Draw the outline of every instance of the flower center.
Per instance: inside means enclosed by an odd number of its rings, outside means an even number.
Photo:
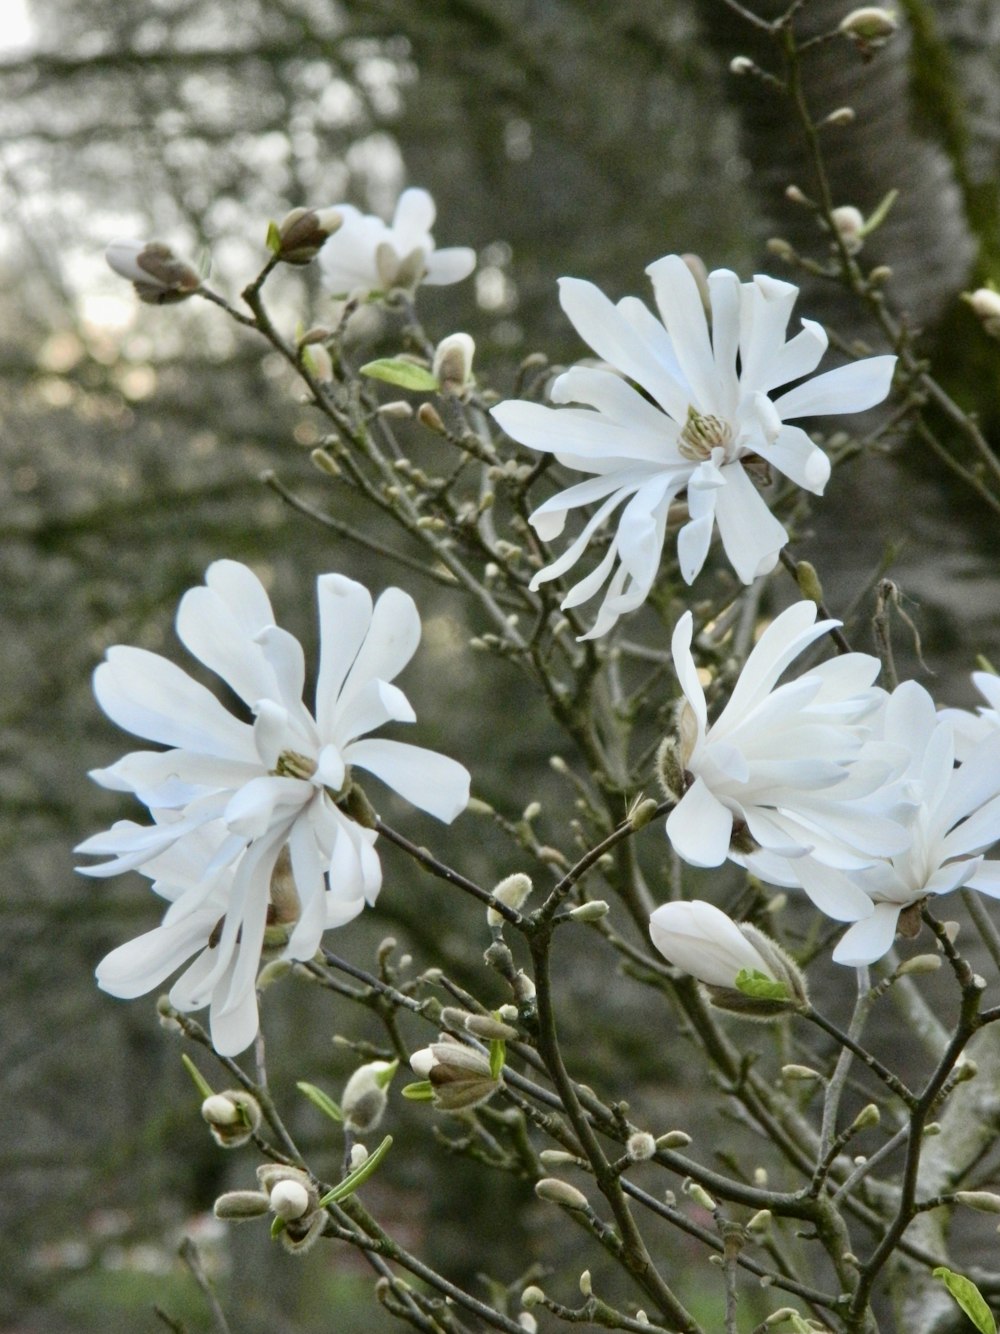
[[[726,448],[731,444],[733,437],[732,429],[729,423],[713,415],[701,413],[689,404],[686,422],[680,433],[678,440],[678,450],[683,457],[697,463],[710,458],[713,449],[719,447]]]
[[[308,781],[312,778],[316,771],[317,765],[314,759],[293,750],[283,750],[279,756],[273,772],[275,776],[291,777]]]

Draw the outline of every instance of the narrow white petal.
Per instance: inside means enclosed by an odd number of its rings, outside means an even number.
[[[467,247],[448,247],[434,250],[426,259],[426,270],[423,281],[428,286],[449,285],[463,280],[471,274],[476,267],[477,257],[475,250]]]
[[[894,942],[900,904],[876,904],[871,915],[859,921],[849,928],[833,952],[833,960],[844,965],[859,967],[874,962],[888,952]]]
[[[697,778],[667,818],[666,832],[675,850],[682,859],[691,865],[703,867],[719,866],[725,861],[728,854],[733,822],[732,812],[715,797],[701,778]]]
[[[723,392],[709,340],[707,319],[695,279],[680,256],[671,255],[654,262],[645,269],[652,281],[658,309],[672,342],[675,354],[695,399],[694,406],[706,413],[719,412],[723,406]]]
[[[810,374],[816,369],[828,346],[828,337],[823,327],[812,320],[801,319],[802,328],[800,332],[781,347],[762,369],[761,377],[755,386],[765,392]]]
[[[260,697],[275,694],[275,685],[273,672],[254,640],[245,633],[239,619],[216,591],[208,587],[196,587],[185,593],[178,608],[176,623],[178,636],[192,654],[226,683],[251,709]]]
[[[324,733],[324,738],[335,734],[340,712],[351,704],[355,696],[363,691],[373,677],[390,683],[408,663],[419,645],[421,634],[421,620],[413,599],[400,589],[390,587],[383,592],[374,606],[370,626],[342,688],[333,725],[334,733]]]
[[[707,725],[707,707],[703,688],[698,676],[691,650],[693,634],[693,619],[690,611],[685,611],[677,621],[672,635],[671,652],[675,673],[682,691],[696,718],[699,736],[703,736]]]
[[[159,986],[197,950],[205,946],[216,920],[215,913],[200,912],[187,917],[175,925],[162,925],[120,946],[105,956],[96,969],[96,977],[99,987],[107,993],[122,999],[133,999]]]
[[[772,366],[785,345],[785,332],[798,292],[796,286],[762,275],[757,275],[752,282],[743,285],[743,322],[740,351],[741,359],[741,383],[744,390],[766,389]]]
[[[358,583],[338,574],[326,574],[317,579],[317,592],[321,645],[316,691],[316,720],[320,736],[325,739],[331,737],[339,697],[347,674],[359,651],[370,626],[372,614],[372,600],[368,590]]]
[[[775,400],[774,404],[783,420],[803,416],[853,413],[865,410],[883,401],[889,392],[896,361],[895,356],[877,356],[851,363],[824,373],[794,388]]]
[[[408,240],[419,235],[428,233],[433,225],[436,215],[436,208],[432,196],[424,189],[410,186],[401,193],[397,202],[391,226]]]
[[[787,532],[770,511],[738,461],[721,469],[727,484],[715,493],[715,520],[726,555],[741,581],[749,585],[759,575],[767,573],[775,567],[781,549],[787,541]]]
[[[831,473],[830,460],[801,428],[788,425],[783,425],[777,436],[771,441],[757,444],[757,450],[766,461],[797,485],[817,495],[822,495]]]

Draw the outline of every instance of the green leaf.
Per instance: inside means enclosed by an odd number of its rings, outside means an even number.
[[[426,1080],[409,1084],[402,1088],[401,1093],[404,1098],[414,1101],[431,1101],[435,1095],[431,1082]]]
[[[344,1118],[340,1107],[324,1092],[313,1084],[303,1081],[298,1081],[297,1087],[319,1110],[336,1123],[342,1123]]]
[[[735,980],[736,989],[742,993],[755,999],[776,1000],[789,999],[788,989],[784,983],[773,979],[758,970],[741,969]]]
[[[213,1090],[210,1086],[187,1054],[182,1054],[181,1059],[182,1063],[195,1084],[203,1100],[213,1095]]]
[[[891,189],[880,202],[872,213],[865,221],[861,229],[861,236],[868,236],[880,226],[887,216],[899,194],[898,189]]]
[[[438,380],[429,370],[410,361],[400,358],[377,359],[361,367],[360,373],[404,389],[415,391],[430,391],[439,389]]]
[[[391,1135],[387,1135],[380,1144],[368,1157],[363,1164],[327,1193],[319,1202],[319,1207],[323,1208],[332,1203],[338,1203],[350,1195],[372,1175],[386,1155],[393,1142]]]
[[[942,1281],[958,1305],[981,1334],[997,1334],[996,1322],[985,1300],[977,1287],[969,1278],[941,1266],[932,1271],[934,1277]]]
[[[501,1039],[492,1039],[489,1044],[490,1062],[490,1076],[495,1080],[499,1079],[505,1063],[505,1042]]]
[[[275,222],[269,221],[266,236],[266,246],[275,256],[281,250],[282,242],[279,227]]]
[[[270,1235],[272,1240],[276,1239],[285,1229],[285,1220],[277,1216],[272,1221],[270,1228]]]
[[[374,1077],[376,1085],[382,1089],[387,1089],[395,1075],[398,1069],[399,1063],[398,1058],[387,1064],[386,1069],[376,1073]]]

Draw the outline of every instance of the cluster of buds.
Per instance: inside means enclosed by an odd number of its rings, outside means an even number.
[[[443,1033],[438,1042],[416,1052],[410,1058],[411,1068],[426,1084],[409,1085],[403,1094],[417,1101],[425,1097],[443,1111],[469,1110],[487,1102],[502,1086],[502,1078],[494,1071],[490,1058],[486,1054]]]
[[[244,1090],[226,1090],[219,1093],[212,1093],[203,1100],[201,1107],[201,1115],[208,1125],[215,1142],[222,1148],[236,1148],[246,1143],[259,1128],[261,1121],[261,1109],[256,1099]]]
[[[713,1005],[746,1018],[766,1020],[797,1010],[808,1004],[805,980],[798,966],[775,942],[751,924],[733,922],[726,914],[703,900],[669,902],[654,911],[650,919],[650,933],[654,946],[671,962],[702,982]]]
[[[309,1174],[297,1168],[280,1164],[268,1163],[257,1167],[259,1189],[227,1192],[217,1198],[214,1207],[215,1217],[227,1221],[244,1221],[274,1214],[272,1231],[280,1236],[287,1250],[299,1254],[310,1248],[322,1232],[327,1213],[320,1207],[318,1189]]]
[[[268,230],[267,244],[277,260],[292,265],[300,266],[309,264],[318,254],[323,245],[343,225],[343,216],[335,207],[316,209],[299,207],[290,211],[280,224],[271,223]]]
[[[195,294],[201,286],[201,278],[191,265],[177,257],[168,245],[156,241],[117,240],[109,244],[105,252],[106,261],[114,272],[132,282],[139,299],[144,303],[159,305],[179,302]]]

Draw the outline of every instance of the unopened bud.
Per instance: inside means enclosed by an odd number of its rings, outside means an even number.
[[[1000,339],[1000,293],[984,286],[970,293],[963,294],[963,298],[969,305],[981,323],[984,330],[990,337]]]
[[[952,1076],[952,1080],[955,1085],[969,1081],[975,1078],[978,1074],[978,1065],[974,1060],[968,1059],[963,1059],[956,1064]]]
[[[140,300],[148,304],[168,304],[184,300],[193,295],[201,285],[201,279],[191,265],[177,258],[169,246],[156,241],[146,242],[120,239],[109,244],[105,252],[106,261],[114,272],[131,281]]]
[[[575,907],[568,912],[568,917],[575,922],[589,923],[601,920],[609,914],[610,910],[609,904],[603,900],[592,900]]]
[[[290,211],[279,225],[272,224],[268,232],[268,246],[279,261],[294,265],[305,265],[316,257],[326,240],[342,226],[344,217],[334,208],[315,209],[298,207]]]
[[[282,1180],[275,1185],[269,1196],[269,1208],[276,1216],[287,1221],[302,1218],[310,1210],[310,1192],[301,1182],[294,1180]]]
[[[231,1221],[242,1221],[263,1216],[269,1209],[269,1196],[263,1192],[248,1190],[240,1190],[225,1193],[218,1197],[213,1207],[213,1212],[216,1218]]]
[[[805,598],[818,604],[823,603],[823,591],[820,579],[814,566],[809,561],[801,560],[796,563],[795,576],[800,591]]]
[[[536,1285],[530,1285],[523,1290],[521,1297],[521,1302],[522,1306],[529,1309],[537,1305],[545,1300],[545,1295],[542,1289]]]
[[[645,798],[637,803],[629,813],[629,824],[634,831],[638,831],[647,825],[655,816],[658,804],[654,798]]]
[[[686,1132],[679,1130],[672,1130],[658,1137],[656,1141],[657,1149],[677,1149],[687,1147],[692,1141],[692,1137]]]
[[[857,254],[863,247],[865,220],[859,209],[850,205],[835,207],[831,212],[831,221],[847,252],[851,255]]]
[[[393,400],[380,405],[376,410],[376,415],[389,419],[408,420],[412,418],[414,414],[412,404],[404,400]]]
[[[417,410],[417,419],[424,427],[442,435],[447,435],[447,430],[437,409],[430,402],[423,402]]]
[[[318,470],[331,477],[339,477],[343,474],[340,465],[326,449],[319,447],[311,451],[310,458],[312,463]]]
[[[766,1233],[770,1228],[772,1216],[771,1211],[767,1209],[759,1210],[746,1224],[746,1231],[752,1235],[760,1235]]]
[[[898,29],[898,23],[893,12],[885,8],[876,6],[863,6],[851,11],[841,21],[837,29],[844,35],[858,43],[871,47],[883,45]]]
[[[782,1076],[785,1080],[796,1081],[814,1081],[822,1079],[822,1075],[814,1069],[804,1065],[791,1063],[781,1067]]]
[[[227,1090],[206,1098],[202,1104],[201,1113],[210,1128],[213,1138],[220,1147],[235,1148],[245,1144],[261,1124],[261,1111],[257,1100],[244,1090]]]
[[[856,1116],[852,1125],[852,1130],[859,1131],[869,1128],[874,1128],[880,1124],[881,1116],[878,1106],[872,1103],[865,1106]]]
[[[367,1160],[369,1156],[367,1148],[362,1143],[356,1143],[351,1146],[349,1167],[352,1172],[358,1170]]]
[[[710,1194],[698,1183],[689,1179],[685,1184],[684,1190],[696,1203],[709,1212],[713,1212],[717,1207],[716,1202]]]
[[[536,1195],[539,1199],[578,1211],[589,1210],[589,1204],[585,1195],[580,1191],[568,1183],[558,1178],[543,1178],[536,1182],[534,1190]]]
[[[490,1015],[469,1014],[465,1016],[464,1024],[465,1030],[474,1036],[487,1041],[507,1041],[516,1039],[518,1035],[518,1030]]]
[[[942,963],[941,956],[936,954],[921,954],[910,958],[902,962],[896,969],[896,976],[913,975],[936,972],[941,969]]]
[[[793,183],[788,185],[784,191],[785,197],[788,201],[800,205],[810,205],[811,201],[801,188]]]
[[[539,1152],[539,1159],[545,1166],[555,1166],[580,1163],[580,1158],[576,1155],[565,1150],[553,1149],[546,1149]]]
[[[1000,1195],[989,1191],[956,1191],[954,1198],[957,1203],[978,1211],[996,1214],[1000,1213]]]
[[[856,114],[853,108],[845,106],[836,109],[828,114],[825,118],[823,124],[838,127],[845,127],[853,123],[856,118]]]
[[[743,76],[753,71],[755,67],[753,60],[746,56],[742,55],[738,55],[731,60],[729,64],[729,71],[734,75],[739,76]]]
[[[387,1103],[387,1089],[398,1067],[398,1061],[387,1062],[379,1060],[362,1065],[349,1077],[340,1101],[346,1127],[355,1133],[364,1134],[376,1129],[384,1114]]]
[[[457,333],[448,336],[439,343],[435,351],[432,364],[432,371],[438,381],[442,393],[460,395],[470,384],[475,346],[474,340],[467,333]]]
[[[527,1334],[537,1334],[538,1328],[538,1323],[534,1316],[529,1312],[522,1311],[517,1318],[517,1322]]]
[[[519,910],[532,891],[533,887],[530,877],[523,873],[515,873],[498,883],[492,891],[495,898],[512,909]],[[501,925],[504,919],[495,908],[487,908],[487,921],[490,926]]]
[[[656,1153],[657,1143],[654,1137],[648,1132],[636,1132],[629,1137],[626,1143],[626,1154],[632,1162],[649,1161]]]

